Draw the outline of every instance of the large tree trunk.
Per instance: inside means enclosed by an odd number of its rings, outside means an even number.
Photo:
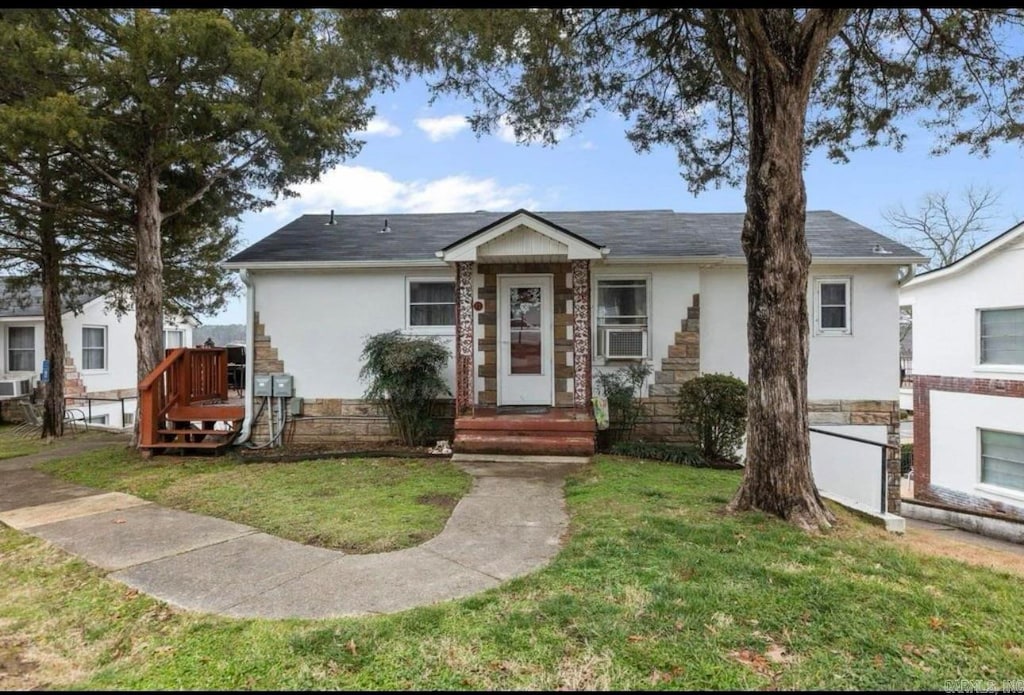
[[[146,167],[138,188],[136,203],[136,264],[135,293],[137,364],[137,381],[141,381],[163,360],[163,294],[161,232],[162,219],[158,186],[158,172],[152,167]],[[139,417],[136,417],[135,442],[137,445]]]
[[[64,432],[64,361],[65,349],[62,320],[63,308],[61,298],[60,276],[61,254],[57,234],[56,212],[50,208],[42,207],[39,220],[40,262],[44,327],[44,359],[48,361],[49,367],[48,381],[44,390],[44,409],[41,436],[45,438],[62,436]],[[40,161],[40,200],[47,202],[53,200],[48,157],[44,155]]]
[[[805,239],[806,193],[803,178],[805,116],[813,65],[808,65],[807,46],[801,46],[770,18],[749,32],[747,50],[759,55],[747,59],[750,158],[742,239],[748,270],[748,330],[749,376],[746,464],[742,485],[729,505],[732,510],[756,509],[777,515],[806,530],[828,528],[835,519],[822,502],[812,477],[807,412],[807,379],[808,339],[807,282],[811,258]]]

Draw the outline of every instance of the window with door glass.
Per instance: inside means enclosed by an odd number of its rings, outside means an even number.
[[[509,305],[510,369],[511,374],[528,374],[539,375],[543,373],[542,356],[542,288],[535,286],[509,288]]]
[[[35,329],[31,327],[10,326],[7,331],[8,347],[7,370],[12,372],[27,371],[35,371]]]
[[[446,327],[455,325],[455,282],[447,280],[438,281],[410,281],[408,285],[409,309],[409,327]]]
[[[1014,308],[1012,309],[997,309],[981,310],[979,320],[980,344],[980,363],[986,364],[1024,365],[1024,308]]]
[[[649,321],[647,280],[643,278],[629,278],[625,279],[597,279],[597,354],[609,358],[646,355],[646,333]]]
[[[1024,434],[1004,432],[982,429],[980,433],[981,455],[981,466],[980,479],[984,483],[1024,492]]]
[[[82,370],[101,370],[106,369],[106,327],[83,327]]]
[[[851,282],[849,278],[830,278],[815,280],[815,326],[817,334],[824,334],[847,335],[851,333]]]

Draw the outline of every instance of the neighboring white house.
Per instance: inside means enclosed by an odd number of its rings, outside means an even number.
[[[92,293],[78,299],[78,312],[67,310],[62,317],[65,345],[65,391],[69,406],[80,410],[92,424],[119,428],[133,425],[137,404],[137,353],[135,339],[135,315],[133,310],[120,316],[108,309],[106,295]],[[28,395],[35,391],[40,384],[44,355],[44,327],[40,287],[33,287],[21,295],[22,301],[17,301],[0,278],[0,398]],[[166,347],[192,346],[193,319],[167,324],[164,333]]]
[[[921,274],[906,282],[900,290],[901,305],[913,307],[914,454],[914,498],[961,510],[1024,519],[1024,223],[1020,223],[951,265]]]
[[[387,436],[386,424],[362,400],[366,384],[359,380],[363,342],[368,335],[399,329],[407,334],[440,336],[453,352],[447,378],[455,398],[457,453],[460,445],[459,424],[516,406],[562,409],[590,416],[594,373],[646,360],[655,371],[644,391],[654,415],[640,432],[645,438],[673,441],[685,436],[673,413],[680,383],[701,373],[722,372],[747,380],[747,277],[740,241],[743,214],[687,214],[666,210],[533,213],[521,210],[511,213],[486,212],[439,214],[303,215],[225,262],[226,267],[240,270],[248,289],[250,375],[286,373],[293,377],[292,441],[372,439]],[[913,251],[831,211],[814,211],[807,214],[806,234],[813,257],[807,299],[810,323],[809,394],[812,425],[878,442],[898,444],[899,332],[898,278],[900,269],[924,259]],[[812,456],[820,488],[879,507],[887,494],[890,512],[898,508],[898,457],[890,456],[883,476],[881,448],[812,433]],[[258,411],[284,417],[269,401],[247,390],[250,423]]]

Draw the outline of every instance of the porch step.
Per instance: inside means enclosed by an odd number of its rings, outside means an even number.
[[[452,449],[459,454],[513,454],[536,455],[556,454],[566,456],[590,456],[594,454],[595,444],[593,436],[575,436],[556,432],[545,436],[538,433],[533,436],[518,436],[500,432],[469,432],[457,431]]]
[[[591,418],[549,418],[537,415],[534,419],[529,416],[486,416],[484,417],[464,417],[456,418],[455,429],[459,432],[501,432],[530,434],[549,433],[568,433],[593,434],[596,428],[595,421]]]

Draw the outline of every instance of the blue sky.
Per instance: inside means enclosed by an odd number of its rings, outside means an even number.
[[[414,81],[375,99],[376,116],[361,137],[366,143],[358,156],[322,176],[320,181],[296,187],[301,197],[278,202],[275,207],[241,218],[241,246],[247,247],[303,213],[370,213],[443,212],[485,210],[506,211],[522,207],[534,210],[597,210],[670,209],[682,212],[743,212],[743,188],[711,189],[694,197],[680,176],[675,153],[666,147],[638,155],[625,138],[626,123],[612,113],[601,113],[555,147],[517,144],[509,131],[476,137],[463,118],[473,110],[469,103],[447,98],[428,106],[428,93],[422,82]],[[946,191],[956,198],[969,185],[992,186],[1001,196],[991,224],[993,233],[1001,232],[1024,218],[1024,149],[1020,146],[996,146],[987,159],[959,149],[940,157],[931,156],[932,136],[913,125],[903,152],[879,149],[854,152],[849,164],[834,164],[819,153],[812,155],[805,173],[809,209],[829,209],[887,235],[895,235],[882,218],[884,210],[900,204],[912,211],[926,193]],[[219,315],[202,317],[204,323],[245,323],[244,296],[239,296]]]

